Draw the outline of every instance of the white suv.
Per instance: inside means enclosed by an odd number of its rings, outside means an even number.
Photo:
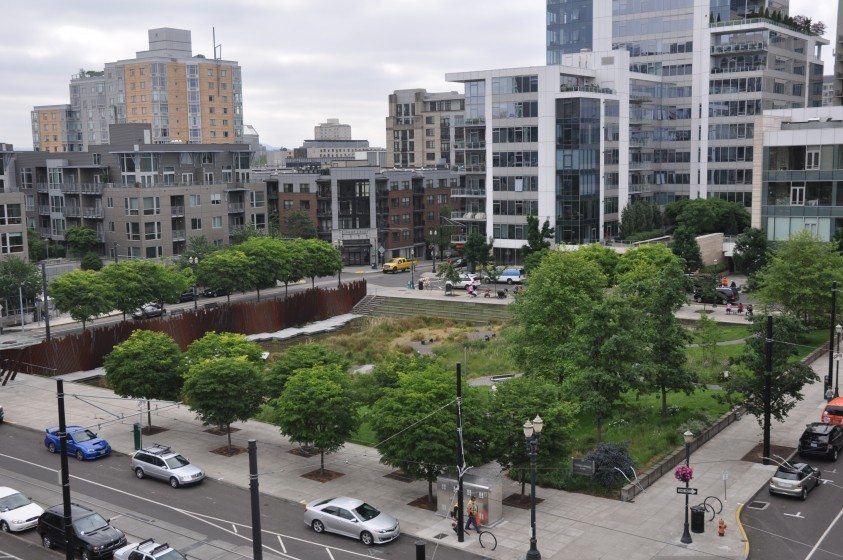
[[[131,467],[139,480],[146,477],[157,478],[168,482],[172,488],[177,488],[181,486],[199,483],[205,478],[204,472],[192,464],[183,456],[173,451],[167,446],[156,445],[136,451],[131,457]]]
[[[113,556],[114,560],[186,560],[186,557],[165,543],[161,544],[155,543],[153,539],[147,539],[139,543],[131,543],[115,551]]]

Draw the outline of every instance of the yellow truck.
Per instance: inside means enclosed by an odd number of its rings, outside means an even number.
[[[394,258],[384,264],[382,269],[383,273],[395,273],[409,270],[418,261],[405,258]]]

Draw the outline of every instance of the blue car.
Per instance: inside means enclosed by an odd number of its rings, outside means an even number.
[[[91,431],[81,426],[68,426],[67,429],[68,436],[67,441],[67,453],[74,456],[79,460],[91,460],[110,455],[111,448],[107,441],[99,437]],[[51,427],[46,429],[44,444],[51,453],[58,453],[60,449],[59,427]]]

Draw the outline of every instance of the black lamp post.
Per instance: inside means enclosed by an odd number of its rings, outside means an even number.
[[[411,262],[411,280],[410,285],[411,289],[415,289],[414,272],[415,263]],[[415,257],[415,249],[414,247],[410,249],[411,261],[414,261]]]
[[[338,287],[342,287],[341,275],[343,262],[342,264],[342,250],[343,244],[342,240],[338,240],[335,242],[335,246],[340,254],[340,266],[338,270]]]
[[[193,272],[194,279],[193,288],[192,286],[193,294],[194,310],[198,310],[198,299],[196,277],[195,270],[200,260],[198,256],[192,256],[188,258],[188,262]]]
[[[539,443],[539,437],[543,427],[543,421],[538,414],[532,422],[528,420],[524,423],[523,428],[525,439],[527,453],[530,459],[531,477],[531,527],[530,548],[526,555],[526,560],[541,560],[541,555],[536,546],[537,541],[536,536],[536,503],[535,499],[536,489],[536,460]]]
[[[683,544],[688,544],[692,543],[692,538],[689,529],[689,495],[686,491],[685,498],[685,503],[684,526],[683,534],[680,540]],[[694,436],[690,430],[687,430],[683,435],[685,446],[686,457],[685,462],[687,468],[689,466],[690,452],[690,446]],[[685,481],[686,488],[689,488],[690,479]]]
[[[437,240],[438,242],[438,236],[437,238],[438,230],[432,230],[428,233],[430,233],[430,237],[433,241],[433,248],[432,255],[433,259],[432,268],[432,273],[436,274],[436,253],[438,245]]]
[[[840,362],[843,357],[841,357],[840,353],[841,335],[843,335],[843,324],[837,324],[835,329],[837,336],[837,349],[835,378],[834,389],[834,398],[839,397],[839,374]]]

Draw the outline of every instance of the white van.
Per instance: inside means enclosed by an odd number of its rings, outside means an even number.
[[[498,278],[498,282],[506,282],[507,284],[522,283],[525,278],[525,270],[522,268],[505,268],[500,274]]]

